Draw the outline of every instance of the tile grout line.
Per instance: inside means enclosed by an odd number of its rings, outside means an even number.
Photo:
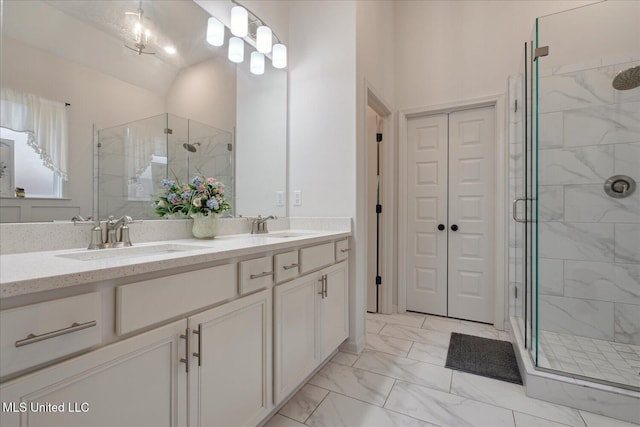
[[[318,387],[329,392],[326,394],[325,395],[314,409],[306,418],[303,423],[304,424],[308,423],[307,422],[311,417],[314,414],[331,392],[330,390],[325,389],[321,387]]]

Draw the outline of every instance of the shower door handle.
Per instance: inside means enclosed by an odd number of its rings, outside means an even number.
[[[517,213],[517,205],[519,201],[523,201],[530,200],[532,199],[522,198],[517,198],[513,200],[512,207],[512,213],[513,219],[517,222],[522,223],[526,223],[528,222],[527,218],[523,219],[518,218]]]

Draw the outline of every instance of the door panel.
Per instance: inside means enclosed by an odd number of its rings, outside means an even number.
[[[447,232],[438,230],[438,223],[446,226],[447,210],[447,155],[448,119],[446,113],[442,115],[412,118],[408,121],[407,174],[408,195],[407,206],[407,221],[408,243],[406,264],[407,268],[407,309],[410,310],[446,316],[447,292],[446,264]]]
[[[455,112],[449,116],[449,155],[450,159],[449,176],[449,224],[458,226],[457,232],[450,228],[449,242],[448,316],[483,322],[493,323],[493,273],[492,269],[493,251],[494,162],[493,157],[493,143],[495,139],[493,107]]]
[[[493,150],[495,138],[493,106],[423,117],[410,118],[407,122],[407,188],[406,309],[414,311],[491,323],[493,322],[493,243],[494,169]],[[438,231],[440,223],[445,227]]]

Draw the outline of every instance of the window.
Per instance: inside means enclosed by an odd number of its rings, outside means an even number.
[[[44,165],[40,155],[27,143],[29,135],[25,132],[17,132],[0,127],[0,160],[5,166],[4,173],[0,181],[0,193],[3,197],[14,196],[15,187],[24,188],[26,197],[49,197],[58,198],[62,197],[62,180],[59,175]]]

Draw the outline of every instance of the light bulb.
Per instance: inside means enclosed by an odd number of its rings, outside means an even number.
[[[141,39],[140,38],[142,31],[142,26],[140,22],[136,22],[133,30],[134,39],[136,42],[140,42]]]
[[[231,32],[234,36],[241,37],[247,36],[248,32],[248,13],[246,9],[240,6],[234,6],[231,11],[231,25],[230,23]]]
[[[260,75],[264,74],[265,68],[265,59],[264,54],[255,51],[251,53],[250,68],[251,73],[256,75]]]
[[[229,40],[229,44],[228,59],[235,63],[239,63],[243,62],[244,58],[244,41],[237,37],[231,37]]]
[[[259,52],[266,54],[271,52],[272,46],[272,31],[269,27],[265,26],[261,26],[257,28],[256,35],[256,47]]]
[[[287,67],[287,49],[285,45],[279,43],[274,45],[273,44],[272,61],[273,67],[280,69]]]
[[[214,17],[210,17],[208,20],[206,39],[208,43],[214,46],[222,46],[224,43],[225,26],[219,20]]]

